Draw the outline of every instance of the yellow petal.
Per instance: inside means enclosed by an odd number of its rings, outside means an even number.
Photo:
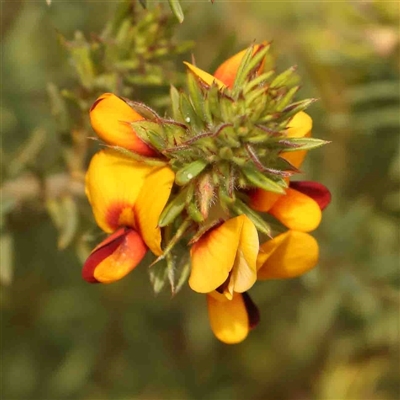
[[[321,221],[322,213],[318,203],[308,196],[294,189],[288,188],[285,195],[283,195],[277,200],[268,212],[290,229],[305,232],[309,232],[317,228]]]
[[[191,274],[189,280],[189,284],[192,290],[201,293],[207,293],[212,291],[224,283],[233,267],[238,249],[243,221],[237,218],[233,218],[225,222],[220,226],[211,230],[201,237],[191,248]]]
[[[133,213],[135,203],[146,177],[153,168],[134,161],[112,150],[102,150],[94,155],[90,163],[86,176],[86,192],[90,203],[91,203],[95,219],[100,228],[109,234],[121,226],[135,227],[134,211]]]
[[[127,275],[130,272],[140,263],[146,253],[147,248],[139,234],[133,230],[128,230],[121,240],[121,242],[118,246],[111,254],[96,265],[93,273],[93,277],[97,282],[106,283],[111,283],[120,279]],[[91,255],[94,256],[99,250],[98,250]]]
[[[238,69],[248,49],[244,49],[246,50],[241,51],[224,62],[218,67],[213,76],[218,79],[222,82],[228,87],[232,87],[235,80]],[[254,45],[253,48],[253,54],[257,52],[261,45]],[[263,70],[263,66],[264,62],[262,62],[258,71],[259,74]]]
[[[175,176],[172,170],[168,167],[163,167],[154,170],[147,176],[136,201],[134,210],[137,226],[145,242],[152,252],[158,256],[162,254],[161,243],[161,233],[158,224],[159,218],[168,200],[173,184]]]
[[[247,336],[250,329],[249,324],[249,320],[242,295],[238,294],[233,297],[233,300],[220,301],[209,295],[207,297],[209,319],[211,328],[216,337],[221,341],[228,344],[235,344],[244,340]]]
[[[291,138],[295,138],[310,137],[312,128],[312,120],[310,116],[304,112],[298,112],[292,119],[289,123],[289,127],[286,131],[287,136]],[[303,162],[307,152],[305,149],[300,151],[290,152],[283,152],[280,156],[288,161],[297,168],[299,168]]]
[[[256,263],[259,250],[259,242],[257,230],[255,226],[247,216],[243,215],[236,217],[243,222],[240,238],[238,251],[232,273],[231,279],[233,283],[233,289],[235,292],[242,293],[250,289],[256,281],[257,277],[257,272]]]
[[[258,268],[258,279],[272,279],[291,278],[299,276],[313,268],[318,263],[319,250],[318,243],[312,236],[306,233],[290,230],[266,242],[260,246],[260,253],[257,260]]]
[[[215,82],[217,85],[219,89],[221,89],[225,87],[224,83],[221,82],[221,81],[210,74],[191,64],[187,62],[183,62],[189,69],[192,72],[198,77],[206,83],[206,84],[210,86]]]
[[[92,126],[100,138],[110,144],[123,147],[145,156],[152,156],[156,152],[139,138],[128,123],[145,119],[129,106],[125,101],[111,93],[105,93],[97,99],[91,108],[90,113],[90,118]]]

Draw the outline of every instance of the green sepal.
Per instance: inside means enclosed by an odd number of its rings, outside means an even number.
[[[326,144],[330,143],[330,141],[326,141],[321,139],[313,138],[285,138],[276,143],[279,145],[277,147],[282,149],[282,151],[287,152],[291,152],[303,150],[308,150],[320,147]]]
[[[232,92],[235,93],[241,90],[246,80],[247,76],[247,67],[249,63],[252,56],[253,50],[253,46],[250,46],[246,51],[237,70],[235,80],[233,84]]]
[[[156,264],[152,265],[150,269],[149,270],[150,280],[154,290],[155,294],[157,294],[162,290],[165,285],[166,281],[168,277],[168,265],[166,260],[162,260],[162,261]]]
[[[253,51],[253,47],[249,47],[245,54],[239,67],[233,87],[233,93],[235,94],[239,92],[243,87],[249,75],[255,67],[262,62],[262,61],[266,56],[269,51],[270,44],[267,44],[259,50],[252,56]]]
[[[227,122],[231,122],[235,115],[235,113],[233,110],[232,106],[234,103],[233,99],[229,97],[225,96],[220,96],[219,103],[219,108],[221,113],[221,117],[223,121]]]
[[[264,86],[266,90],[267,86],[265,84],[268,80],[270,78],[274,75],[275,71],[274,70],[270,70],[270,71],[263,73],[250,81],[245,86],[243,90],[243,94],[245,95],[251,91],[256,87],[259,86]]]
[[[143,117],[145,121],[150,121],[158,123],[158,122],[161,118],[157,113],[157,112],[145,104],[140,102],[130,100],[130,99],[123,98],[124,101],[139,114]]]
[[[293,82],[293,75],[295,72],[297,68],[297,66],[293,66],[276,76],[269,86],[270,89],[278,88],[284,86],[290,86],[292,85],[288,83],[293,83],[288,81],[292,80]]]
[[[179,146],[187,137],[187,129],[186,125],[177,123],[178,122],[166,120],[163,120],[160,122],[163,128],[163,134],[167,142],[169,147]]]
[[[278,183],[274,181],[266,176],[261,172],[253,168],[249,167],[242,167],[241,171],[251,185],[252,185],[265,190],[268,191],[281,194],[284,194],[285,192],[284,188]]]
[[[166,206],[163,210],[161,214],[158,222],[158,226],[163,227],[168,225],[175,220],[176,217],[182,212],[185,207],[187,200],[187,189],[184,189],[179,192],[179,194],[172,199]]]
[[[199,81],[196,78],[193,73],[187,73],[187,82],[189,93],[189,97],[195,112],[199,116],[201,120],[211,123],[212,122],[211,115],[205,112],[205,97],[200,87]]]
[[[142,120],[140,121],[131,122],[130,124],[139,138],[145,142],[150,144],[160,152],[164,150],[166,146],[166,141],[164,137],[163,131],[163,127],[158,123],[152,121]]]
[[[179,101],[180,103],[180,94],[178,90],[173,86],[171,84],[170,91],[170,96],[172,109],[172,113],[174,120],[181,122],[184,122],[183,118],[180,112]]]
[[[254,224],[259,231],[265,234],[271,238],[271,229],[269,224],[265,221],[263,219],[259,214],[259,213],[252,209],[240,200],[236,198],[236,201],[230,206],[238,215],[245,214]]]
[[[194,128],[195,131],[200,132],[204,127],[204,125],[199,117],[196,113],[196,112],[188,98],[185,93],[181,93],[180,95],[179,104],[180,112],[184,120],[184,123],[189,125]]]
[[[139,154],[127,149],[123,147],[117,146],[105,145],[105,147],[113,150],[131,159],[142,163],[146,165],[153,166],[157,166],[161,167],[167,165],[167,162],[156,158],[149,157],[143,156]]]
[[[172,293],[173,295],[177,294],[186,282],[189,276],[190,272],[191,263],[190,262],[190,257],[187,255],[186,257],[184,256],[183,260],[181,259],[180,273],[179,278],[176,284]]]
[[[175,178],[175,183],[180,186],[182,186],[186,184],[204,170],[208,164],[207,161],[203,160],[197,160],[193,162],[184,167],[177,172]]]
[[[304,110],[317,100],[312,98],[313,99],[308,99],[293,103],[288,106],[285,107],[281,112],[282,112],[282,116],[285,120],[293,116],[299,112]]]
[[[245,101],[246,107],[249,107],[256,99],[261,97],[265,93],[267,89],[264,87],[260,87],[255,89],[246,96]],[[262,104],[264,111],[266,102],[264,100]],[[252,115],[252,119],[258,119]]]
[[[300,87],[299,86],[295,86],[291,88],[290,88],[284,96],[277,101],[276,105],[276,109],[279,111],[283,110],[286,106],[290,103],[294,96],[296,94]]]
[[[172,250],[179,241],[184,235],[192,223],[191,219],[190,218],[186,218],[181,224],[176,231],[173,237],[168,241],[166,246],[163,251],[163,254],[158,257],[154,260],[150,266],[150,268],[152,267],[162,260],[164,260],[166,257]]]
[[[197,206],[192,202],[186,206],[186,209],[188,213],[192,220],[198,223],[200,223],[204,221],[204,218]]]
[[[168,0],[170,7],[173,13],[179,22],[180,23],[182,23],[184,19],[184,14],[179,0]]]
[[[214,82],[209,88],[207,92],[207,100],[205,104],[205,112],[210,114],[214,116],[217,120],[222,120],[221,112],[219,104],[219,100],[221,96],[221,93],[218,87]]]

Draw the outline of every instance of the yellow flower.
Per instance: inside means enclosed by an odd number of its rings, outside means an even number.
[[[152,156],[157,153],[138,137],[129,123],[145,119],[129,106],[125,101],[111,93],[105,93],[95,101],[90,110],[90,119],[93,128],[100,138],[109,144],[123,147],[144,156]]]
[[[227,221],[203,235],[191,248],[191,272],[189,280],[190,287],[195,291],[201,293],[208,293],[216,290],[222,293],[229,299],[233,298],[234,292],[238,293],[242,293],[248,290],[255,282],[257,277],[256,268],[256,261],[259,248],[259,243],[257,231],[254,225],[247,216],[241,215]]]
[[[135,247],[142,248],[141,239],[146,249],[148,248],[156,255],[162,255],[161,242],[161,234],[158,222],[161,213],[169,197],[174,179],[174,174],[169,167],[152,167],[135,161],[111,150],[101,150],[92,159],[86,177],[86,194],[91,204],[96,222],[103,231],[117,235],[107,239],[93,251],[84,267],[84,275],[87,281],[87,271],[93,269],[90,257],[97,257],[100,250],[105,246],[109,249],[122,241],[123,249],[119,246],[113,250],[121,253],[118,261],[113,264],[112,259],[108,258],[107,267],[92,270],[94,279],[101,282],[110,282],[122,278],[141,261],[131,257]],[[124,267],[119,269],[116,264],[121,263],[124,258]],[[130,263],[126,259],[136,260]],[[114,233],[120,232],[121,236]],[[125,228],[122,232],[120,228]]]

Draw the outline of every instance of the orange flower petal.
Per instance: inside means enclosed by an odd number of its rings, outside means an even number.
[[[268,212],[275,203],[282,195],[277,193],[270,192],[262,189],[253,189],[249,194],[249,205],[255,210],[262,212]]]
[[[266,242],[260,246],[260,251],[257,262],[258,266],[258,279],[271,279],[292,278],[303,274],[313,268],[318,263],[319,250],[318,243],[312,236],[306,233],[290,230],[277,236],[273,239]]]
[[[286,131],[287,136],[290,138],[295,138],[310,137],[312,128],[312,120],[310,116],[304,112],[298,112],[292,119],[289,123],[289,127]],[[283,152],[280,156],[285,159],[298,169],[303,162],[307,152],[308,151],[302,150],[298,151],[292,152]]]
[[[175,175],[171,169],[167,167],[163,167],[154,170],[147,176],[136,201],[134,209],[137,226],[145,242],[152,252],[158,256],[162,254],[161,243],[161,233],[158,224],[159,218],[168,200],[174,181]]]
[[[84,279],[89,282],[94,283],[110,283],[118,280],[122,278],[135,268],[143,258],[146,253],[147,249],[140,235],[135,230],[131,229],[121,228],[97,246],[85,262],[82,273]]]
[[[248,49],[244,49],[246,50],[241,51],[224,62],[218,67],[213,76],[224,83],[227,87],[231,88],[235,80],[238,69]],[[253,48],[253,56],[257,52],[262,45],[254,45]],[[258,72],[260,73],[263,69],[265,63],[261,63],[260,67]]]
[[[224,283],[233,267],[235,260],[239,244],[241,230],[243,223],[238,218],[234,218],[227,221],[203,235],[191,248],[191,274],[189,280],[189,286],[195,291],[201,293],[207,293],[212,291]]]
[[[216,289],[227,281],[229,277],[227,298],[231,298],[233,291],[242,292],[249,289],[256,281],[256,259],[259,247],[257,230],[252,222],[244,215],[240,215],[225,222],[221,225],[202,236],[192,247],[191,252],[192,267],[189,282],[190,287],[195,291],[201,293],[208,293]],[[231,277],[228,276],[232,270]]]
[[[219,301],[212,296],[208,295],[207,299],[209,318],[211,328],[216,337],[221,341],[228,344],[235,344],[244,340],[247,336],[250,329],[249,318],[247,312],[245,303],[241,294],[236,294],[232,300]]]
[[[195,75],[203,81],[210,87],[213,83],[217,84],[218,88],[221,89],[225,87],[224,83],[210,74],[191,64],[187,62],[183,62],[189,69]]]
[[[91,204],[96,221],[100,228],[109,233],[113,232],[121,226],[135,227],[135,221],[133,209],[138,196],[147,176],[154,168],[134,161],[112,150],[102,150],[94,155],[90,163],[86,176],[86,193]]]
[[[120,146],[128,149],[145,156],[152,156],[157,153],[151,148],[139,138],[128,123],[145,119],[129,106],[125,101],[111,93],[105,93],[97,99],[90,109],[90,118],[92,126],[100,138],[110,144]]]
[[[317,228],[321,221],[322,215],[321,210],[317,202],[316,202],[310,197],[294,189],[288,188],[285,195],[283,195],[277,200],[268,212],[290,229],[305,232],[311,231]]]

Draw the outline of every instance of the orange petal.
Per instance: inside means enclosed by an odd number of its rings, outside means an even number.
[[[139,196],[136,201],[134,210],[137,226],[145,242],[152,252],[158,256],[162,254],[161,243],[161,233],[158,224],[159,218],[168,200],[174,181],[175,175],[171,169],[167,167],[163,167],[154,170],[147,176],[143,185],[141,188]]]
[[[304,112],[298,112],[292,119],[289,123],[286,133],[289,138],[295,138],[310,137],[312,128],[312,120],[310,116]],[[292,152],[283,152],[280,156],[285,159],[298,169],[303,162],[307,152],[308,151],[302,150],[298,151]]]
[[[218,227],[213,229],[201,237],[191,248],[191,259],[192,263],[191,274],[189,280],[190,287],[195,291],[201,293],[207,293],[213,291],[226,282],[232,270],[232,274],[229,283],[230,298],[233,294],[233,290],[244,291],[250,288],[256,280],[256,261],[259,245],[257,231],[252,222],[244,215],[240,215],[225,222]]]
[[[290,229],[305,232],[311,231],[317,228],[321,221],[322,215],[321,210],[317,202],[310,197],[294,189],[288,188],[285,195],[283,195],[277,200],[268,212]]]
[[[82,275],[85,280],[92,283],[110,283],[118,280],[122,278],[135,268],[143,258],[147,250],[147,248],[139,234],[132,229],[121,228],[97,246],[92,252],[86,261],[83,268]]]
[[[233,267],[235,260],[239,244],[241,230],[243,223],[236,217],[225,222],[218,227],[211,230],[201,237],[191,248],[191,274],[189,280],[189,286],[195,291],[201,293],[207,293],[212,291],[224,283]]]
[[[319,250],[318,243],[312,236],[306,233],[290,230],[277,236],[273,239],[266,242],[260,246],[260,251],[257,262],[258,266],[258,279],[271,279],[292,278],[303,274],[313,268],[318,263]]]
[[[91,204],[96,221],[100,228],[109,233],[114,231],[121,226],[135,227],[134,209],[134,205],[147,176],[154,168],[135,161],[111,150],[102,150],[94,155],[90,163],[86,176],[86,193]]]
[[[248,49],[242,51],[231,57],[220,65],[214,73],[214,77],[222,82],[231,89],[235,80],[238,69]],[[253,48],[253,55],[259,50],[262,45],[254,45]],[[262,71],[265,63],[261,63],[258,73]]]
[[[277,193],[270,192],[262,189],[253,189],[249,194],[249,205],[255,210],[262,212],[268,212],[275,203],[282,195]]]
[[[105,93],[95,101],[90,110],[90,118],[92,126],[101,139],[110,144],[120,146],[128,149],[145,156],[151,156],[157,153],[151,148],[139,138],[131,127],[129,123],[145,119],[129,106],[125,101],[111,93]]]
[[[246,291],[252,287],[256,281],[257,277],[256,261],[259,250],[259,242],[257,230],[255,226],[247,216],[243,215],[236,217],[243,222],[240,237],[239,245],[231,277],[233,289],[235,292],[242,293]]]
[[[210,74],[191,64],[187,62],[183,62],[189,69],[192,73],[203,81],[210,87],[213,83],[217,84],[218,88],[221,89],[225,87],[224,83]]]
[[[236,294],[232,300],[219,301],[212,296],[208,295],[207,299],[209,318],[211,328],[216,337],[221,341],[228,344],[235,344],[244,340],[247,336],[250,329],[249,319],[243,297],[241,294]]]

